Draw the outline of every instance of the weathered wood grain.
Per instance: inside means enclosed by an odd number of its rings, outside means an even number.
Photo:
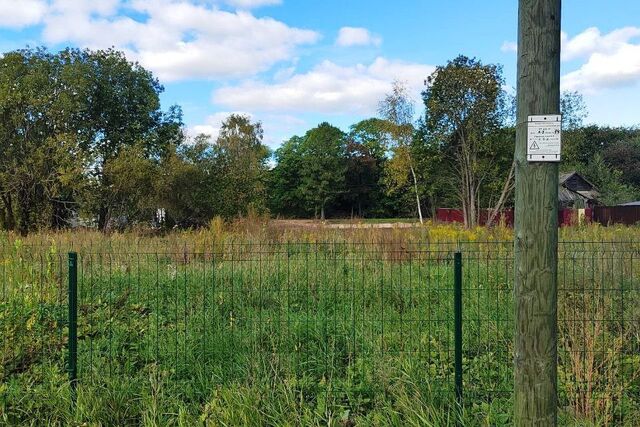
[[[514,414],[516,426],[555,426],[557,422],[557,268],[558,222],[557,215],[558,163],[529,163],[526,158],[527,146],[527,117],[531,115],[560,114],[560,40],[561,0],[519,0],[517,122],[515,159],[516,167],[515,252],[515,358],[515,377]]]

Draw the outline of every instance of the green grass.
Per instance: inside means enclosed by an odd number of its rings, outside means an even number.
[[[286,244],[219,246],[214,253],[136,251],[121,247],[113,254],[81,247],[79,267],[79,382],[77,404],[73,410],[64,368],[66,339],[66,251],[5,245],[1,258],[0,330],[3,337],[0,394],[0,421],[14,425],[198,425],[454,425],[457,412],[453,392],[453,269],[450,244],[440,248],[402,245]],[[560,267],[560,398],[562,423],[576,425],[632,425],[640,412],[639,311],[632,302],[639,292],[637,247],[586,247],[578,250],[569,248],[562,253]],[[512,351],[513,311],[510,244],[472,245],[466,247],[464,265],[464,408],[461,415],[463,425],[512,425]]]

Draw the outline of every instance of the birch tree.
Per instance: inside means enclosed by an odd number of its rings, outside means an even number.
[[[414,105],[405,83],[397,80],[392,83],[392,89],[379,104],[378,111],[379,115],[386,120],[386,129],[389,136],[389,148],[393,155],[388,166],[391,180],[399,187],[404,185],[410,178],[415,193],[417,212],[421,224],[423,220],[415,163],[411,151],[411,144],[415,131],[413,123],[414,113]]]

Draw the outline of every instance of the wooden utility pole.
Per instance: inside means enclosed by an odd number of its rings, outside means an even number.
[[[561,0],[519,0],[517,110],[516,150],[515,268],[515,378],[514,413],[516,426],[555,426],[557,422],[557,320],[558,162],[535,162],[527,155],[528,123],[532,115],[556,115],[560,113],[560,52]]]

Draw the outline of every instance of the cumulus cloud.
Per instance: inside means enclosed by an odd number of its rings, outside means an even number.
[[[586,62],[577,69],[566,74],[562,79],[562,89],[567,90],[575,90],[587,93],[592,93],[605,88],[617,87],[634,84],[640,81],[640,43],[633,41],[640,36],[640,27],[625,27],[603,35],[597,28],[590,28],[572,38],[563,33],[563,60],[570,61],[575,59],[586,58]]]
[[[275,82],[267,82],[256,80],[250,80],[235,86],[223,87],[213,92],[213,101],[217,104],[236,109],[272,112],[305,112],[345,114],[353,113],[360,114],[372,114],[376,110],[378,102],[390,90],[392,81],[396,79],[407,82],[412,92],[417,96],[421,89],[425,78],[435,70],[434,66],[421,64],[393,61],[380,57],[369,65],[341,66],[329,61],[324,61],[309,72],[293,75],[286,80]]]
[[[43,24],[42,40],[50,44],[69,43],[84,47],[95,48],[115,47],[125,52],[130,59],[138,61],[165,81],[195,78],[236,78],[249,76],[267,70],[280,61],[288,61],[295,57],[297,46],[314,43],[321,37],[317,32],[289,26],[282,22],[268,17],[257,17],[245,10],[228,11],[218,8],[222,3],[243,9],[276,3],[280,0],[215,0],[211,1],[185,0],[50,0],[48,4],[41,0],[24,0],[25,4],[37,5],[29,16],[21,2],[0,0],[0,12],[10,4],[19,4],[13,7],[23,11],[23,15],[11,18],[14,25],[29,25],[38,22]],[[0,25],[7,26],[7,13],[1,13]]]
[[[629,41],[640,36],[640,27],[626,27],[614,30],[607,34],[602,34],[599,29],[595,27],[591,27],[570,39],[564,31],[561,35],[562,45],[562,59],[566,61],[582,58],[586,58],[595,53],[608,54],[613,54],[626,45],[628,45]]]
[[[47,10],[47,3],[43,0],[0,0],[0,27],[5,27],[18,29],[37,24],[42,20]]]
[[[382,42],[381,37],[374,35],[368,30],[366,28],[356,27],[342,27],[339,31],[339,33],[335,43],[339,46],[345,47],[356,46],[366,46],[370,45],[379,46]]]
[[[224,3],[237,8],[244,9],[248,9],[255,8],[263,6],[277,5],[283,2],[280,0],[224,0]]]
[[[193,137],[201,134],[205,134],[211,137],[214,142],[219,135],[222,124],[231,114],[239,114],[248,116],[253,119],[253,115],[249,113],[240,111],[229,112],[221,111],[212,114],[206,117],[204,123],[190,127],[187,131],[188,135]]]
[[[264,132],[264,143],[275,148],[291,135],[299,132],[307,127],[307,122],[295,116],[284,114],[266,114],[256,115],[251,113],[240,111],[229,112],[221,111],[207,116],[203,123],[189,127],[186,132],[190,137],[194,137],[200,134],[205,134],[211,137],[211,141],[215,142],[219,135],[222,124],[231,114],[239,114],[247,116],[254,122],[259,121],[262,123]]]

